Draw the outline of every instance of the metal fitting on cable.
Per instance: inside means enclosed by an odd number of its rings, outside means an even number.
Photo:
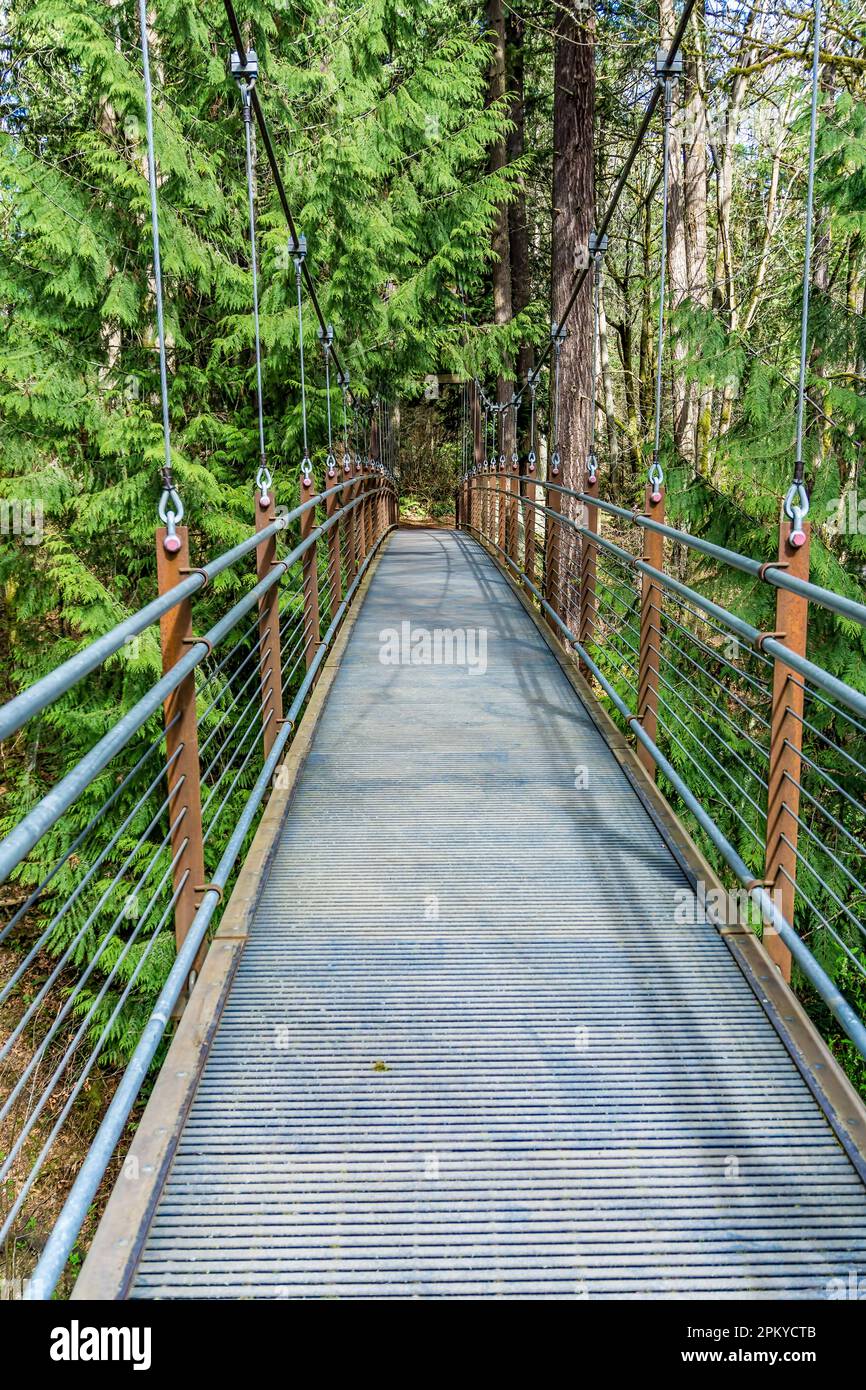
[[[237,50],[231,52],[230,61],[230,72],[237,82],[246,86],[250,92],[255,85],[258,77],[259,67],[257,55],[254,49],[248,49],[242,60]]]
[[[163,540],[163,545],[166,552],[170,554],[176,554],[181,548],[181,539],[176,533],[176,527],[182,522],[184,514],[184,508],[179,495],[175,488],[171,486],[163,489],[158,507],[158,515],[166,530],[166,534]]]
[[[788,537],[789,544],[797,549],[806,543],[806,535],[803,524],[809,511],[810,505],[808,494],[804,483],[801,481],[792,483],[785,498],[784,505],[785,514],[792,523],[791,530]],[[798,464],[798,469],[802,468],[802,464]]]
[[[256,477],[256,486],[259,491],[259,506],[262,510],[266,510],[270,504],[270,491],[273,481],[271,472],[265,464],[261,464]]]
[[[246,51],[245,60],[242,61],[237,51],[233,51],[230,58],[230,71],[241,89],[243,121],[248,125],[252,122],[251,94],[258,78],[258,60],[254,49]]]
[[[661,491],[664,481],[664,475],[662,467],[658,459],[655,455],[648,471],[648,481],[652,489],[650,497],[653,503],[657,503],[661,501],[662,495]]]

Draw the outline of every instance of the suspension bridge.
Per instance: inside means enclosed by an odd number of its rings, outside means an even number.
[[[26,1286],[28,1299],[51,1298],[97,1199],[101,1214],[72,1298],[506,1297],[575,1298],[829,1298],[866,1264],[866,1109],[790,981],[821,1006],[832,1044],[866,1058],[866,1025],[816,938],[862,975],[862,826],[866,697],[809,654],[810,616],[820,611],[864,627],[866,605],[810,581],[808,499],[799,466],[781,512],[778,551],[756,560],[669,525],[657,447],[639,511],[604,498],[593,452],[582,491],[563,484],[555,418],[562,322],[552,330],[552,457],[545,477],[535,452],[534,405],[540,362],[519,392],[495,401],[470,382],[453,529],[401,529],[393,433],[382,401],[365,414],[353,397],[286,201],[255,85],[257,70],[228,4],[245,126],[252,248],[255,252],[251,127],[257,121],[289,221],[298,297],[304,448],[296,506],[279,509],[265,453],[257,336],[260,458],[249,538],[198,566],[173,472],[167,404],[155,599],[0,708],[0,738],[33,732],[110,671],[129,643],[159,638],[162,673],[15,824],[0,845],[0,877],[24,885],[0,941],[25,940],[0,997],[21,1002],[0,1057],[25,1057],[2,1100],[2,1240],[14,1239],[40,1181],[51,1180],[53,1147],[145,972],[171,939],[172,964]],[[317,479],[306,431],[302,291],[317,314],[329,409],[325,461]],[[717,573],[748,576],[759,598],[746,619],[682,578],[695,556]],[[167,399],[146,16],[142,7],[159,340]],[[505,452],[504,420],[529,390],[534,430],[527,458]],[[596,280],[628,160],[567,306]],[[659,72],[639,141],[668,88],[689,5]],[[332,367],[343,398],[342,436],[330,416]],[[31,856],[48,848],[53,867],[34,876]],[[80,799],[98,787],[100,809],[84,816]],[[51,957],[36,987],[27,972]],[[718,822],[733,815],[736,844]]]

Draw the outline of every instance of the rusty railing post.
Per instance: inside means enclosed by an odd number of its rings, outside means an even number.
[[[585,535],[581,544],[580,623],[578,637],[585,650],[595,639],[597,616],[597,595],[596,590],[597,568],[597,546]],[[586,507],[586,530],[594,536],[599,533],[599,508],[594,502],[587,502]],[[588,476],[583,492],[594,499],[598,497],[598,480],[596,474],[591,480]],[[589,676],[589,669],[581,662],[581,668],[585,676]]]
[[[263,747],[264,759],[268,757],[278,732],[283,715],[282,686],[282,669],[279,603],[279,584],[275,584],[259,601],[259,666],[263,731]],[[254,499],[254,527],[257,532],[276,520],[276,503],[272,492],[260,493],[257,488]],[[256,546],[256,574],[259,582],[267,576],[276,562],[276,535]]]
[[[321,639],[320,626],[317,557],[318,542],[313,542],[304,553],[302,557],[302,578],[305,663],[307,670],[311,666]],[[300,540],[305,541],[316,528],[316,513],[317,509],[314,505],[302,513],[300,520]]]
[[[657,738],[658,720],[659,654],[661,647],[661,619],[662,589],[650,576],[644,575],[642,579],[639,648],[638,697],[638,716],[645,731],[654,742]],[[643,558],[646,563],[661,571],[664,565],[664,543],[662,534],[650,528],[643,528]],[[652,482],[646,486],[645,501],[646,516],[662,524],[665,516],[664,489]],[[649,775],[655,778],[656,765],[649,751],[639,742],[636,754]]]
[[[199,754],[198,749],[195,672],[191,672],[165,700],[166,755],[169,766],[167,785],[169,800],[168,814],[172,827],[170,845],[173,864],[173,888],[177,895],[174,910],[176,947],[180,948],[194,918],[205,883]],[[171,669],[186,652],[193,639],[191,600],[185,599],[160,619],[160,634],[163,674]],[[175,530],[181,546],[174,552],[166,551],[163,543],[167,533],[165,528],[157,528],[156,540],[158,593],[163,594],[176,585],[190,569],[188,529],[179,525]],[[197,957],[190,979],[199,972],[206,950],[204,945]]]
[[[341,531],[343,523],[339,518],[327,534],[328,560],[328,579],[330,595],[329,615],[332,619],[342,599]],[[338,513],[342,505],[342,493],[331,493],[326,499],[325,509],[327,520]],[[326,479],[326,489],[333,488],[339,479],[335,469],[333,475]]]
[[[662,648],[662,589],[645,573],[641,588],[641,637],[639,641],[638,680],[638,717],[646,733],[655,741],[659,727],[659,653]],[[644,561],[658,571],[664,568],[664,537],[649,527],[644,527]],[[645,497],[646,515],[654,521],[664,521],[664,488],[648,483]],[[651,777],[656,777],[656,765],[648,748],[638,743],[638,758]]]
[[[524,573],[528,580],[535,584],[536,550],[536,484],[534,478],[527,477],[524,486],[524,548],[523,565]]]
[[[804,704],[803,679],[782,661],[777,658],[774,662],[769,754],[765,873],[767,887],[787,921],[793,925],[796,892],[798,825]],[[793,652],[805,657],[808,619],[808,599],[780,588],[776,592],[775,631]],[[792,575],[805,581],[809,579],[810,524],[802,524],[807,539],[800,548],[789,545],[790,522],[782,515],[777,561]],[[774,929],[765,926],[763,940],[768,953],[788,982],[791,975],[791,954]]]
[[[561,509],[561,494],[549,486],[549,480],[544,483],[545,505],[547,509],[545,514],[544,563],[544,576],[542,590],[545,600],[561,618],[564,612],[564,598],[561,571],[561,525],[557,519]],[[546,620],[556,635],[561,638],[561,632],[548,613],[544,613]]]
[[[510,559],[517,565],[519,558],[519,495],[518,462],[511,461],[511,471],[507,476],[508,495],[507,500],[506,551]]]

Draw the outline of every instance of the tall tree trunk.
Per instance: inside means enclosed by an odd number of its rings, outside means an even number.
[[[508,73],[508,86],[511,102],[510,112],[512,127],[507,138],[507,153],[509,164],[523,157],[525,146],[524,39],[525,27],[523,18],[516,8],[509,8],[506,20],[506,34]],[[509,208],[508,222],[511,278],[512,313],[516,316],[527,307],[531,299],[531,278],[526,195],[522,180],[519,189]],[[517,450],[523,458],[529,450],[530,404],[528,397],[522,402],[517,423]],[[534,350],[530,343],[521,341],[518,351],[516,376],[519,390],[534,364]]]
[[[687,295],[693,304],[705,310],[709,310],[707,196],[708,188],[706,85],[703,60],[703,2],[692,26],[696,55],[687,57],[684,66],[684,103],[686,126],[684,137],[684,179],[687,270]],[[712,396],[710,389],[694,381],[688,383],[686,389],[690,425],[689,458],[701,472],[705,466],[711,429]]]
[[[498,325],[508,323],[512,316],[512,296],[508,206],[503,203],[497,207],[492,236],[493,258],[493,299],[494,321]],[[506,54],[504,8],[503,0],[488,0],[488,24],[494,38],[488,91],[490,105],[506,96]],[[513,446],[513,423],[511,411],[506,411],[499,417],[503,428],[497,431],[497,447],[504,450],[507,458]],[[492,173],[505,168],[508,158],[507,143],[504,135],[491,145],[489,164]],[[508,372],[503,372],[498,376],[497,397],[500,404],[510,401],[513,390],[513,383]],[[499,483],[504,486],[504,477]],[[499,496],[499,506],[503,499]]]
[[[554,61],[553,168],[553,205],[551,291],[553,319],[559,324],[579,268],[585,260],[595,212],[594,149],[595,70],[594,65],[595,18],[588,6],[577,0],[563,0],[558,4]],[[580,491],[585,484],[590,431],[591,356],[593,336],[592,275],[587,275],[567,323],[569,335],[561,348],[559,438],[560,480],[563,485]],[[577,619],[574,580],[580,573],[580,557],[575,532],[563,527],[562,568],[564,594],[561,599],[566,621],[573,625]],[[581,507],[574,498],[563,498],[563,512],[577,519]]]
[[[689,261],[686,239],[686,190],[682,136],[684,125],[684,80],[681,78],[673,83],[672,118],[669,131],[669,185],[667,227],[667,274],[668,312],[674,315],[689,299]],[[694,462],[695,450],[693,393],[688,391],[685,376],[687,347],[679,334],[667,334],[669,352],[674,364],[672,374],[674,416],[673,425],[674,440],[677,451],[690,462]],[[673,0],[659,0],[661,48],[668,48],[676,28]],[[659,293],[666,293],[665,286],[659,286]]]

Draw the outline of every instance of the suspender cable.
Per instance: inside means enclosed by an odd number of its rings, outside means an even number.
[[[342,424],[343,446],[343,471],[346,475],[351,472],[351,458],[350,454],[347,400],[349,393],[349,380],[347,372],[339,371],[338,376],[338,382],[341,388],[342,400]]]
[[[296,273],[299,349],[303,442],[304,453],[301,464],[302,486],[306,488],[312,487],[312,462],[309,456],[307,423],[303,323],[302,294],[302,272],[306,255],[306,237],[298,236],[291,248]]]
[[[551,443],[552,447],[551,464],[551,476],[558,476],[560,470],[559,433],[560,403],[560,362],[562,345],[569,332],[563,325],[554,323],[551,329],[551,337],[554,354],[554,376],[551,412]]]
[[[324,357],[326,385],[327,423],[328,451],[326,462],[328,478],[333,478],[336,474],[336,460],[333,451],[331,398],[330,373],[330,363],[333,340],[333,328],[329,323],[324,331],[319,327],[318,336],[322,344]]]
[[[157,513],[167,529],[163,544],[167,553],[177,553],[182,543],[175,533],[176,526],[183,520],[184,510],[173,479],[168,398],[168,381],[158,209],[153,117],[153,103],[149,56],[147,0],[139,0],[139,17],[144,84],[147,156],[154,272],[154,281],[160,372],[160,382],[164,451],[164,463],[162,471],[162,492]]]
[[[784,509],[792,524],[789,536],[790,545],[801,547],[806,541],[803,522],[809,510],[809,500],[804,481],[804,426],[813,232],[818,96],[822,17],[821,0],[814,0],[813,53],[812,59],[810,127],[801,323],[800,354],[796,422],[795,463],[792,483],[785,498]]]
[[[593,232],[590,237],[590,252],[593,258],[594,273],[592,354],[591,359],[590,422],[590,442],[587,460],[587,479],[589,484],[595,484],[597,477],[597,458],[595,448],[597,405],[596,401],[597,383],[597,361],[599,350],[600,324],[600,297],[602,258],[607,245],[607,237],[600,239]]]
[[[530,447],[528,457],[528,466],[530,473],[535,471],[537,459],[536,446],[536,400],[537,378],[530,372],[527,377],[527,384],[530,391]]]
[[[270,503],[269,490],[272,484],[272,477],[266,463],[263,411],[263,397],[259,306],[253,159],[251,96],[258,76],[258,61],[254,49],[246,52],[243,65],[238,51],[231,54],[230,69],[238,84],[241,95],[245,138],[245,154],[253,299],[259,447],[259,465],[255,483],[259,490],[259,506],[266,510]]]

